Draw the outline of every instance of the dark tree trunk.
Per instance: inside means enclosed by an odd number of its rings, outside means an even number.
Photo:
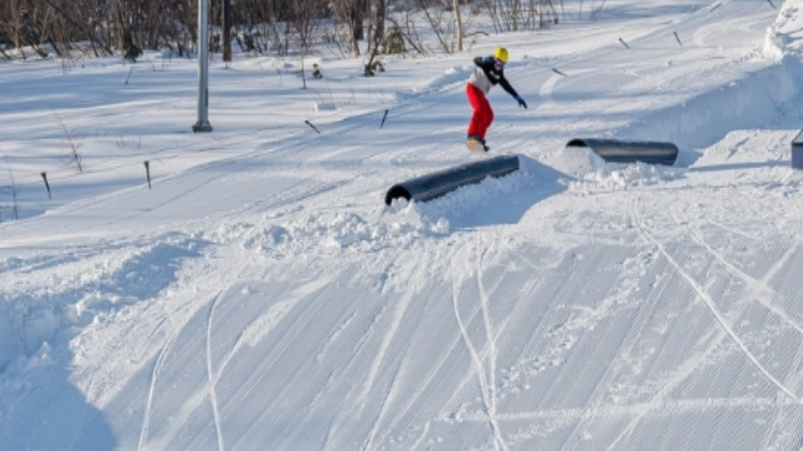
[[[223,61],[227,62],[231,62],[232,58],[231,41],[230,33],[232,20],[231,7],[231,0],[223,0],[222,11],[222,36],[221,34],[223,57]]]
[[[375,32],[374,41],[376,46],[380,46],[385,36],[385,29],[386,7],[386,0],[375,0],[376,13],[376,17]]]
[[[365,39],[364,26],[363,26],[365,7],[365,0],[354,0],[352,7],[351,16],[353,27],[353,38],[355,42],[360,41]]]

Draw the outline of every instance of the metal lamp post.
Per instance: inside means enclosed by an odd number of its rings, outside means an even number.
[[[199,0],[199,25],[198,42],[199,66],[198,79],[199,83],[198,90],[198,116],[197,121],[192,127],[194,132],[211,132],[213,129],[208,120],[208,0]]]

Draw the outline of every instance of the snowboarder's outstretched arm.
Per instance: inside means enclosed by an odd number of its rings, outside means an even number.
[[[504,76],[504,74],[502,74],[499,82],[500,86],[514,98],[521,107],[527,108],[527,104],[518,94],[512,86],[507,80]]]
[[[503,74],[502,74],[499,81],[500,86],[508,93],[514,98],[518,98],[519,96],[518,94],[512,86],[504,76]]]

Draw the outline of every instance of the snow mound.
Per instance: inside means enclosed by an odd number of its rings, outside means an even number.
[[[335,111],[336,109],[335,105],[333,103],[329,102],[317,102],[313,104],[313,110],[317,112],[324,111]]]
[[[306,216],[277,223],[271,220],[255,224],[238,224],[213,232],[212,240],[239,241],[242,248],[260,253],[264,257],[279,260],[304,258],[305,255],[328,256],[345,254],[362,255],[388,248],[406,247],[416,240],[423,237],[440,235],[448,231],[448,226],[440,220],[430,221],[420,215],[411,204],[404,202],[394,202],[393,206],[376,214],[365,215],[356,212],[338,213],[317,212]]]
[[[544,159],[546,163],[570,177],[568,187],[570,191],[579,192],[622,191],[632,187],[647,186],[675,180],[684,176],[687,171],[683,168],[637,163],[626,164],[614,163],[607,163],[600,157],[592,151],[586,148],[574,147],[566,147],[560,151],[553,154]]]
[[[161,236],[151,236],[138,242],[94,251],[80,247],[69,249],[66,253],[51,258],[35,257],[18,258],[4,267],[3,292],[0,296],[0,399],[13,399],[12,393],[19,393],[26,388],[25,380],[29,378],[31,372],[53,362],[65,364],[69,358],[68,342],[80,327],[110,316],[136,303],[153,299],[169,291],[179,280],[184,261],[199,256],[203,245],[192,236],[181,234],[169,233]],[[0,419],[10,407],[0,402]]]
[[[470,66],[457,67],[455,66],[445,69],[442,74],[431,79],[421,86],[414,89],[414,94],[424,94],[434,92],[439,92],[448,90],[453,85],[467,82],[471,68]]]
[[[776,20],[767,30],[763,50],[765,56],[773,58],[780,59],[787,53],[791,53],[799,55],[803,54],[803,0],[788,0],[783,3]]]
[[[570,182],[569,191],[580,192],[623,191],[633,188],[660,184],[682,178],[686,173],[686,169],[640,163],[628,164],[620,164],[608,163],[602,168],[584,174],[577,180]]]
[[[701,156],[694,164],[695,168],[710,166],[723,166],[740,167],[744,169],[775,165],[787,167],[791,154],[789,142],[797,131],[792,129],[787,134],[772,133],[764,130],[756,129],[754,130],[737,130],[726,135],[722,140],[703,150]]]
[[[542,158],[542,162],[571,177],[580,178],[588,174],[604,169],[606,164],[604,160],[588,148],[568,146],[557,152],[547,155]]]

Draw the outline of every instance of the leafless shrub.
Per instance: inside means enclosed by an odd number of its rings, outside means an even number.
[[[454,9],[443,7],[440,2],[432,2],[428,0],[415,0],[417,6],[423,13],[427,21],[435,35],[442,50],[447,54],[454,53],[456,46],[456,40],[457,35],[455,27]]]
[[[325,27],[321,29],[320,42],[323,44],[323,48],[328,50],[333,54],[340,57],[346,57],[352,55],[352,49],[351,45],[352,39],[348,38],[348,33],[344,31],[347,27],[343,24],[335,20],[333,20]]]
[[[130,140],[125,138],[124,136],[120,136],[119,138],[115,138],[115,143],[119,150],[125,150],[128,148]],[[141,149],[142,140],[142,136],[139,136],[135,143],[132,139],[131,141],[134,142],[137,149]]]
[[[358,43],[365,38],[364,21],[368,4],[367,0],[334,0],[331,4],[331,13],[339,25],[337,31],[348,44],[349,51],[355,56],[359,56],[361,52]]]
[[[562,0],[528,0],[524,1],[512,0],[482,0],[483,9],[489,14],[495,31],[500,32],[543,29],[559,22],[563,5]]]
[[[15,219],[13,220],[19,219],[19,208],[17,200],[19,189],[16,184],[12,170],[7,158],[4,154],[0,153],[6,163],[9,176],[9,185],[5,186],[0,186],[0,223],[6,218]],[[4,199],[8,199],[7,205],[5,204]]]
[[[466,9],[472,14],[484,14],[489,16],[494,32],[543,29],[559,22],[563,14],[563,0],[392,0],[341,0],[212,0],[210,4],[213,32],[210,36],[214,52],[221,51],[226,61],[230,59],[229,45],[233,39],[243,52],[255,55],[272,54],[279,56],[306,55],[320,43],[337,54],[359,56],[365,51],[372,62],[378,46],[380,54],[389,52],[387,24],[396,38],[402,37],[404,51],[424,56],[436,51],[450,53],[463,50],[463,38],[473,35],[459,12]],[[140,58],[148,50],[166,51],[183,57],[197,54],[197,0],[0,0],[0,58],[54,57],[69,59],[73,53],[88,53],[98,56],[114,54],[133,62]],[[606,0],[580,0],[580,16],[587,14],[593,21],[603,12]],[[431,48],[423,38],[421,16],[424,27],[430,27],[436,39]],[[395,8],[392,15],[387,13],[390,7]],[[64,64],[63,71],[69,70],[69,64]]]
[[[83,173],[82,161],[82,157],[79,151],[82,144],[81,140],[74,137],[74,133],[70,130],[66,126],[54,109],[53,114],[66,137],[69,150],[69,158],[70,164],[75,166],[79,173]]]
[[[589,20],[597,20],[604,10],[606,1],[604,0],[591,0],[590,10],[589,15]],[[584,5],[586,0],[580,0],[579,5],[580,12],[579,14],[582,19]]]
[[[404,39],[418,55],[423,56],[428,55],[427,47],[416,25],[415,21],[409,12],[406,11],[400,14],[387,18],[393,25],[395,30],[399,32]]]

